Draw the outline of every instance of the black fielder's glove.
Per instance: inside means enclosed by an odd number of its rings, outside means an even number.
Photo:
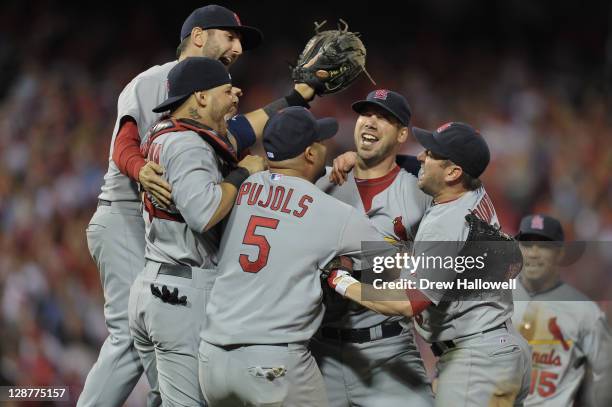
[[[334,30],[318,31],[327,22],[315,23],[315,36],[310,39],[299,57],[296,65],[292,71],[292,79],[297,83],[305,83],[312,87],[318,95],[336,93],[347,88],[358,76],[361,72],[365,72],[374,84],[365,68],[366,56],[366,49],[359,37],[359,33],[348,31],[348,24],[342,20],[339,20],[344,26]]]
[[[154,296],[160,298],[163,302],[175,305],[179,304],[180,305],[187,305],[187,297],[183,296],[179,297],[178,294],[178,289],[175,287],[172,292],[168,289],[166,285],[163,285],[161,290],[153,284],[150,284],[151,291]]]

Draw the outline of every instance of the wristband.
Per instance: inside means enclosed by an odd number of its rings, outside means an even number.
[[[239,189],[241,185],[250,175],[249,171],[243,167],[238,167],[233,170],[224,178],[223,182],[229,183],[233,185],[238,189]]]
[[[291,93],[289,95],[285,96],[285,98],[289,106],[300,106],[304,107],[308,109],[310,108],[309,101],[306,100],[297,90],[293,89]]]
[[[263,109],[270,119],[279,111],[290,106],[301,106],[309,109],[310,107],[309,103],[307,102],[297,90],[293,89],[290,94],[282,98],[278,99],[263,107]]]
[[[358,283],[359,281],[350,275],[347,271],[343,270],[334,270],[328,279],[328,283],[336,292],[344,297],[349,286],[355,283]],[[337,278],[338,282],[334,282]]]

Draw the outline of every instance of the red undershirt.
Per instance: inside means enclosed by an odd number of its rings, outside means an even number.
[[[144,158],[140,151],[140,138],[137,125],[133,118],[127,116],[122,122],[118,133],[115,140],[112,157],[113,160],[122,174],[126,175],[138,183],[139,171],[146,163]]]
[[[373,198],[391,185],[397,176],[400,170],[400,167],[396,165],[389,173],[381,177],[369,179],[362,179],[355,177],[356,185],[362,201],[365,211],[368,212],[371,208]],[[432,303],[425,295],[418,290],[407,289],[406,294],[410,302],[413,313],[414,316],[420,313]]]
[[[392,184],[400,170],[399,166],[395,165],[391,171],[385,175],[381,177],[369,179],[363,179],[355,177],[356,185],[360,195],[365,211],[368,212],[371,208],[373,198]]]

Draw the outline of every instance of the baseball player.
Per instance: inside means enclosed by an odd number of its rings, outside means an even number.
[[[344,300],[327,302],[328,308],[323,326],[312,342],[311,347],[324,377],[331,406],[402,406],[406,405],[427,406],[434,404],[424,366],[414,340],[412,320],[401,316],[385,316]],[[409,136],[410,108],[405,98],[397,92],[380,89],[369,93],[366,99],[352,104],[353,108],[359,115],[354,128],[354,136],[357,153],[357,164],[341,186],[333,184],[323,177],[317,184],[322,190],[365,214],[386,240],[395,242],[413,240],[420,221],[432,200],[417,187],[417,178],[396,165],[397,152]]]
[[[517,289],[514,293],[514,308],[513,322],[531,346],[532,354],[531,386],[524,406],[571,406],[575,404],[579,390],[586,380],[590,383],[585,394],[587,403],[579,405],[606,406],[612,405],[612,334],[605,315],[597,305],[575,289],[559,280],[559,264],[563,257],[564,232],[559,221],[549,216],[536,214],[524,217],[521,221],[518,236],[524,262]]]
[[[99,270],[105,298],[104,312],[109,334],[100,351],[99,357],[89,373],[77,405],[82,406],[121,406],[142,374],[143,369],[129,334],[127,309],[130,286],[144,266],[145,228],[142,216],[137,181],[161,205],[167,207],[171,202],[170,185],[160,176],[164,170],[153,161],[146,162],[140,151],[141,139],[160,115],[151,110],[165,99],[167,94],[166,76],[178,61],[172,61],[151,68],[135,77],[123,90],[119,97],[117,118],[111,142],[108,172],[105,176],[96,211],[87,227],[87,239],[90,252]],[[195,10],[186,20],[181,29],[181,43],[177,51],[179,61],[191,56],[206,56],[218,59],[229,67],[239,58],[243,51],[255,48],[261,41],[261,33],[255,28],[243,26],[235,13],[221,6],[210,5]],[[234,116],[228,123],[241,149],[253,143],[260,135],[269,114],[289,105],[308,105],[302,94],[311,99],[314,92],[306,85],[298,84],[290,95],[274,102],[262,109],[243,115]],[[160,402],[155,383],[151,383],[153,390],[147,403],[154,406]]]
[[[510,320],[513,307],[510,290],[493,290],[480,300],[449,300],[445,296],[448,286],[430,286],[405,290],[404,299],[390,301],[395,292],[389,292],[389,296],[378,300],[361,294],[374,287],[361,283],[342,269],[329,277],[328,282],[341,295],[385,315],[415,316],[418,332],[432,345],[432,349],[437,356],[438,383],[435,402],[435,406],[456,406],[521,405],[529,389],[530,360],[527,344],[514,328]],[[458,256],[471,231],[465,219],[468,212],[477,216],[484,225],[499,223],[492,203],[478,178],[488,165],[490,154],[484,138],[468,125],[452,121],[440,127],[434,132],[413,128],[413,134],[426,150],[420,154],[421,168],[418,179],[418,186],[434,199],[420,223],[414,242],[414,252],[425,256]],[[451,273],[429,274],[422,266],[414,271],[419,278],[430,277],[436,282],[453,281],[457,277],[453,269]],[[379,289],[378,297],[390,290]]]
[[[307,347],[307,342],[316,331],[323,317],[322,293],[319,268],[338,255],[358,254],[363,240],[379,239],[378,234],[361,212],[325,194],[312,183],[324,173],[326,150],[323,141],[336,133],[339,124],[333,119],[316,120],[307,109],[292,106],[271,119],[264,132],[264,146],[271,169],[249,177],[241,186],[221,243],[218,275],[206,311],[206,322],[201,334],[200,357],[200,381],[202,390],[210,406],[328,406],[324,383],[319,370]]]
[[[216,226],[231,210],[239,185],[250,174],[264,169],[264,158],[249,155],[239,163],[236,169],[229,171],[237,162],[236,143],[228,133],[225,115],[235,107],[238,98],[232,93],[231,79],[225,68],[219,61],[203,57],[192,57],[179,62],[168,74],[169,98],[153,110],[157,112],[170,111],[170,116],[153,125],[143,150],[149,158],[164,167],[166,180],[172,187],[173,206],[168,210],[160,209],[149,195],[145,196],[145,217],[146,233],[145,266],[131,288],[129,306],[129,323],[135,346],[144,362],[150,358],[153,349],[157,372],[151,364],[145,363],[146,374],[149,378],[157,375],[163,405],[189,406],[203,404],[199,388],[197,353],[201,316],[205,308],[206,294],[214,282],[220,231]]]

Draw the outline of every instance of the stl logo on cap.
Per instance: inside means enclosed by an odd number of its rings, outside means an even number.
[[[389,92],[389,90],[384,89],[380,89],[375,91],[374,98],[384,100],[386,100]]]
[[[234,12],[234,17],[238,25],[240,26],[242,25],[240,20],[237,14],[235,13]]]
[[[539,230],[543,230],[544,228],[544,221],[543,217],[539,215],[536,215],[532,218],[531,223],[531,228],[534,229]]]
[[[450,122],[446,123],[437,128],[436,131],[438,133],[440,133],[444,131],[450,127],[453,123],[454,122]]]

